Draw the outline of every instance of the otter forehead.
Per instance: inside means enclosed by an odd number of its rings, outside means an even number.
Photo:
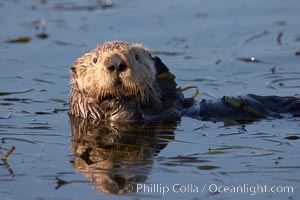
[[[109,42],[104,43],[95,49],[98,51],[102,52],[106,52],[113,51],[127,52],[134,49],[138,49],[149,53],[149,51],[144,47],[140,44],[130,44],[125,42],[117,41],[111,41]]]
[[[150,58],[151,60],[151,55],[148,49],[139,44],[131,44],[123,42],[115,41],[111,42],[107,42],[101,45],[94,50],[99,57],[102,58],[107,58],[108,55],[112,55],[117,54],[122,55],[122,57],[135,57],[136,60],[143,57],[144,58]]]

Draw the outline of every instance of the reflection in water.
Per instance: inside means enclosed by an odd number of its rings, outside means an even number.
[[[160,124],[158,123],[127,123],[122,124],[114,122],[88,122],[84,120],[70,117],[72,132],[72,144],[71,149],[74,154],[78,156],[73,161],[73,166],[93,183],[94,187],[105,194],[122,194],[126,193],[125,187],[128,183],[134,185],[145,181],[150,171],[153,162],[153,158],[167,145],[169,141],[174,139],[174,131],[177,126],[177,122]]]

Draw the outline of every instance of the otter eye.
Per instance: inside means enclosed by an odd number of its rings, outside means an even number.
[[[93,58],[93,63],[96,64],[97,62],[97,58],[95,58],[97,57]]]
[[[139,63],[140,61],[140,56],[136,54],[135,57],[135,58]]]

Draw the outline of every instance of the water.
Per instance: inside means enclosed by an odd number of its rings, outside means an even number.
[[[109,199],[113,197],[120,199],[161,198],[172,199],[249,199],[255,196],[259,199],[296,199],[300,197],[299,186],[299,140],[288,140],[287,136],[299,136],[300,118],[289,118],[277,120],[267,119],[242,126],[224,126],[222,122],[215,123],[182,118],[181,122],[173,124],[84,124],[69,119],[67,114],[69,94],[69,68],[78,57],[105,41],[112,40],[122,40],[141,43],[155,52],[165,52],[172,55],[157,54],[168,65],[177,77],[177,81],[180,86],[194,85],[200,88],[200,99],[220,98],[224,95],[241,95],[251,93],[263,95],[299,95],[300,81],[299,57],[295,54],[299,49],[300,36],[299,15],[300,4],[297,0],[281,1],[231,1],[113,1],[113,7],[100,8],[104,3],[93,1],[11,1],[1,0],[0,5],[0,57],[1,61],[0,98],[0,140],[6,143],[0,144],[1,156],[13,146],[17,149],[8,157],[7,162],[0,161],[0,199]],[[41,40],[36,35],[42,32],[40,21],[43,17],[46,22],[46,31],[49,37]],[[10,39],[15,39],[22,36],[32,37],[29,43],[6,43]],[[261,192],[264,186],[269,190],[274,185],[277,192]],[[132,186],[140,188],[138,192],[126,193]],[[246,62],[253,57],[262,62]],[[240,192],[232,190],[239,186],[243,188]],[[194,91],[187,91],[186,96],[192,96]],[[294,191],[287,192],[287,186]],[[103,137],[95,137],[95,132]],[[228,190],[221,186],[228,186]]]

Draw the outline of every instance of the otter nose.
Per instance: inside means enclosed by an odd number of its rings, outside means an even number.
[[[118,62],[111,62],[107,69],[108,69],[109,72],[115,72],[119,73],[125,71],[127,68],[127,64],[126,66],[125,62],[121,61],[116,61]]]

